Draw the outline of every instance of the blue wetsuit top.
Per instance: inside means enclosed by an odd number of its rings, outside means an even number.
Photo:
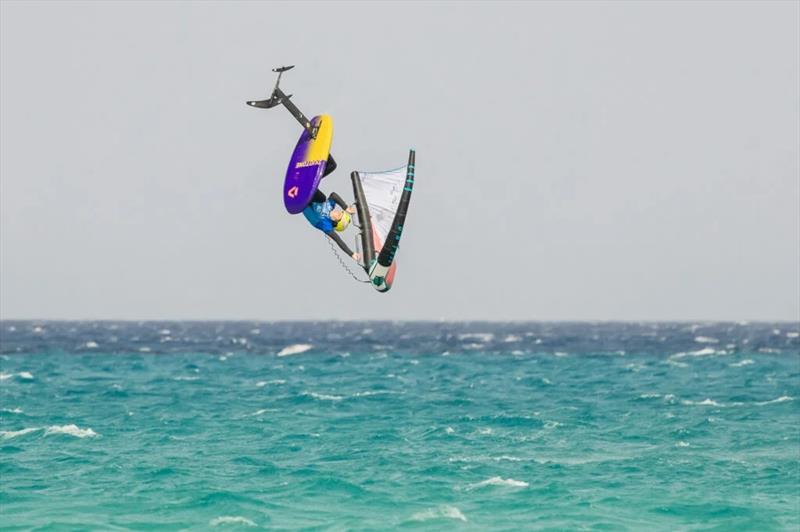
[[[302,212],[311,225],[327,234],[331,232],[335,227],[330,215],[336,204],[334,200],[330,199],[323,202],[311,202]]]

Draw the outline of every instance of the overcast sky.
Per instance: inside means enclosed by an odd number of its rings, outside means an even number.
[[[798,319],[800,315],[800,2],[326,3],[1,2],[0,93],[0,317],[115,319],[594,319],[599,320]],[[349,171],[390,169],[404,164],[409,146],[417,148],[417,178],[392,291],[384,295],[356,282],[341,268],[321,233],[283,208],[281,182],[301,128],[283,108],[258,111],[243,102],[268,96],[274,81],[272,66],[296,64],[281,85],[307,115],[331,113],[335,124],[333,151],[340,168],[322,186],[352,199]]]

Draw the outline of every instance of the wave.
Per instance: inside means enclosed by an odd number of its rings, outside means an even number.
[[[273,412],[276,410],[274,409],[260,409],[250,414],[245,414],[245,417],[248,417],[259,416],[268,412]]]
[[[468,489],[476,489],[488,486],[500,486],[520,488],[525,488],[530,485],[526,482],[509,478],[507,479],[497,476],[496,476],[469,486]]]
[[[725,350],[719,350],[709,347],[707,347],[699,350],[677,353],[671,356],[670,358],[683,358],[688,356],[695,357],[700,356],[721,355],[725,355],[729,353]]]
[[[39,427],[35,427],[33,428],[26,428],[21,430],[15,431],[0,431],[0,439],[6,440],[21,436],[37,431],[42,429]]]
[[[704,406],[727,407],[736,407],[757,405],[758,406],[762,406],[786,402],[794,400],[796,398],[789,396],[782,396],[775,399],[765,401],[745,402],[737,401],[726,404],[720,403],[714,400],[707,398],[702,401],[681,400],[681,404],[691,406]]]
[[[257,387],[263,387],[267,385],[276,384],[281,385],[286,383],[286,380],[280,379],[273,379],[275,380],[263,381],[258,381],[256,384]]]
[[[506,455],[501,455],[499,456],[460,456],[452,457],[447,460],[450,462],[476,463],[499,462],[505,461],[514,462],[521,462],[524,460],[518,457]]]
[[[756,404],[761,406],[766,405],[780,403],[794,400],[794,398],[789,396],[782,396],[778,398],[773,400],[758,402],[756,402]]]
[[[694,338],[695,342],[699,343],[712,344],[716,344],[720,342],[717,338],[701,336],[698,336]]]
[[[425,521],[441,519],[455,519],[463,522],[467,522],[466,516],[456,507],[447,505],[443,505],[436,508],[432,508],[421,512],[416,513],[411,516],[411,520],[416,521]]]
[[[702,401],[696,401],[686,400],[680,401],[684,405],[708,406],[724,407],[724,405],[717,402],[709,398],[707,398]]]
[[[33,380],[34,376],[29,371],[24,371],[16,374],[10,373],[6,373],[0,372],[0,381],[8,380],[16,376],[20,379],[25,380]]]
[[[2,408],[1,407],[0,412],[7,413],[18,414],[22,414],[23,410],[17,407],[12,409],[8,408]]]
[[[344,396],[338,396],[334,395],[322,394],[314,392],[307,392],[303,395],[307,395],[318,400],[337,401],[344,399]]]
[[[283,348],[277,355],[279,357],[288,356],[303,353],[311,349],[312,349],[313,345],[309,344],[293,344]]]
[[[351,397],[365,397],[381,395],[393,395],[399,393],[387,390],[379,390],[377,391],[371,391],[357,392],[351,395]]]
[[[45,435],[56,434],[64,434],[80,438],[93,437],[99,435],[90,428],[82,429],[73,423],[68,425],[58,426],[51,426],[46,429]]]
[[[252,527],[257,527],[258,525],[251,520],[241,516],[222,516],[212,519],[209,523],[210,526],[216,526],[233,524],[234,525],[242,525]]]
[[[458,335],[458,340],[462,341],[467,340],[477,340],[481,342],[486,343],[491,342],[494,338],[494,333],[465,333]]]
[[[732,367],[741,367],[749,365],[754,364],[754,360],[750,359],[745,359],[738,362],[730,364],[729,366]]]

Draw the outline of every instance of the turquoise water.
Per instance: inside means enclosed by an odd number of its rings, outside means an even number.
[[[2,322],[0,352],[0,529],[271,529],[358,530],[373,529],[569,530],[797,530],[800,526],[800,343],[797,324],[197,323],[66,323]]]

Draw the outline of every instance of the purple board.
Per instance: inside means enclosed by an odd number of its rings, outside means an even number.
[[[316,132],[316,138],[312,138],[311,134],[305,129],[298,141],[287,169],[283,192],[285,205],[288,212],[292,214],[300,213],[307,206],[314,194],[324,173],[331,145],[333,128],[332,119],[328,114],[314,117],[311,121],[312,127]]]

